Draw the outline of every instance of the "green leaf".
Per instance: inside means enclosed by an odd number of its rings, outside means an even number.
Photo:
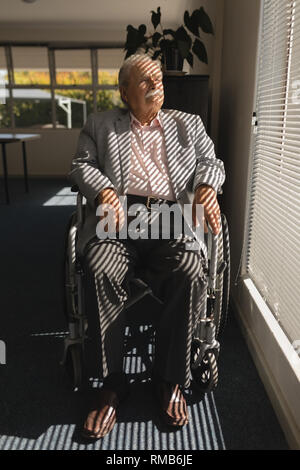
[[[198,10],[197,11],[197,18],[198,24],[204,32],[210,34],[214,34],[213,26],[209,17],[205,11],[203,7],[202,7]]]
[[[125,46],[125,50],[130,50],[130,55],[136,52],[138,48],[146,44],[148,38],[144,35],[146,31],[146,26],[144,25],[140,25],[138,30],[131,25],[127,25],[127,36]]]
[[[190,51],[186,58],[187,61],[192,68],[193,66],[193,56],[191,52]]]
[[[184,13],[184,23],[186,27],[190,30],[190,26],[191,22],[189,12],[186,10]]]
[[[127,28],[127,40],[128,38],[130,39],[132,38],[138,34],[138,30],[133,27],[132,25],[128,25]]]
[[[141,35],[145,35],[146,31],[146,25],[144,24],[142,24],[140,25],[138,30]]]
[[[192,52],[197,56],[199,60],[207,64],[208,64],[208,61],[207,54],[205,46],[202,41],[198,40],[200,39],[195,39],[195,41],[192,48]]]
[[[189,26],[188,28],[195,36],[199,37],[199,26],[198,22],[197,13],[198,10],[195,10],[192,14],[191,18],[190,16],[188,22]]]
[[[152,10],[151,13],[152,13],[151,20],[154,28],[155,30],[160,22],[161,18],[161,16],[160,7],[158,7],[156,12]]]
[[[186,42],[188,45],[190,49],[192,42],[192,41],[191,37],[188,34],[183,26],[180,27],[180,29],[179,27],[175,33],[175,40],[176,38],[177,42],[179,41]]]
[[[127,36],[125,45],[125,49],[127,49],[135,47],[137,42],[138,34],[139,33],[132,25],[128,25],[127,28]]]
[[[152,37],[152,42],[154,47],[158,47],[157,46],[159,40],[162,36],[159,32],[155,32]]]

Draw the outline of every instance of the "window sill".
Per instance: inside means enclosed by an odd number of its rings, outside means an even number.
[[[235,289],[232,297],[237,317],[249,349],[278,419],[286,436],[287,441],[292,449],[300,449],[300,364],[300,359],[293,347],[272,313],[266,304],[250,278],[244,278]]]

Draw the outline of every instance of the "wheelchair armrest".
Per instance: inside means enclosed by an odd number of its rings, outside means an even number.
[[[71,186],[71,192],[77,193],[76,210],[76,212],[77,226],[80,227],[82,226],[84,222],[84,218],[85,214],[84,211],[83,196],[77,184]]]

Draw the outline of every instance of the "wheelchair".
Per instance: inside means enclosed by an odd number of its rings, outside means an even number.
[[[193,330],[190,363],[192,387],[196,392],[205,393],[214,389],[218,382],[218,367],[217,363],[220,349],[220,337],[226,325],[228,315],[230,280],[230,248],[228,224],[225,215],[221,213],[221,229],[218,235],[214,235],[208,223],[208,232],[205,236],[208,257],[207,284],[207,300],[199,319]],[[84,270],[76,249],[77,236],[84,221],[85,209],[84,198],[77,186],[72,186],[71,191],[77,193],[76,211],[72,213],[66,228],[64,243],[63,272],[63,308],[68,327],[68,333],[64,340],[64,351],[61,363],[66,369],[71,380],[73,390],[79,389],[82,385],[84,373],[84,360],[85,342],[87,338],[88,322],[85,313],[84,286]],[[133,306],[138,313],[141,303],[146,295],[149,302],[149,295],[155,303],[162,304],[161,300],[154,295],[151,289],[136,272],[136,276],[131,280],[132,286],[130,298],[125,302],[126,316],[130,316]]]

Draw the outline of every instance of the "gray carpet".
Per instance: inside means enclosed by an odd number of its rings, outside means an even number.
[[[61,299],[61,267],[63,248],[63,236],[68,219],[73,209],[74,198],[65,187],[69,185],[63,180],[31,180],[29,194],[24,193],[23,181],[14,179],[10,181],[11,205],[5,206],[3,185],[1,180],[0,205],[1,228],[0,233],[0,265],[1,285],[0,308],[0,339],[6,343],[6,365],[0,365],[0,449],[84,449],[135,450],[139,449],[160,450],[244,449],[288,449],[286,441],[234,318],[230,316],[229,322],[222,339],[219,363],[219,384],[214,392],[199,397],[192,391],[187,391],[187,401],[191,418],[189,424],[179,431],[168,431],[161,425],[155,401],[152,395],[151,384],[147,379],[133,381],[129,398],[120,407],[117,424],[110,434],[95,443],[87,444],[80,439],[79,431],[85,416],[88,401],[100,384],[96,378],[90,377],[89,386],[76,393],[70,390],[65,371],[60,365],[66,332]],[[142,364],[134,348],[126,357],[127,371],[137,374]]]

